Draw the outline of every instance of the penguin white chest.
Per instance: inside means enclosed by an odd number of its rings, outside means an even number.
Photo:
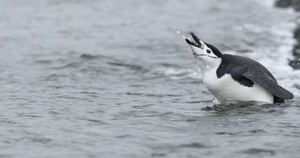
[[[227,101],[256,101],[269,103],[273,103],[274,98],[272,94],[258,84],[254,82],[254,84],[252,87],[248,87],[241,84],[233,79],[230,74],[226,74],[219,78],[217,76],[216,71],[209,70],[211,71],[202,72],[202,77],[203,81],[207,88],[216,98],[219,102],[223,103]]]

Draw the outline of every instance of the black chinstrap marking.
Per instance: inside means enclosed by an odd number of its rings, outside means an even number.
[[[199,54],[193,53],[194,56],[203,56],[217,59],[218,57],[211,56],[206,54]]]

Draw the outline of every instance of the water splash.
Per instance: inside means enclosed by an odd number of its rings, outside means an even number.
[[[180,32],[179,30],[175,32],[179,35],[181,35],[181,38],[185,39],[189,39],[190,41],[191,37],[191,36],[187,38],[186,37],[185,35],[181,34],[181,30]]]
[[[213,98],[213,103],[216,105],[221,103],[215,98]]]
[[[195,76],[200,72],[200,68],[197,68],[196,72],[195,70],[193,76],[193,77],[197,77]]]

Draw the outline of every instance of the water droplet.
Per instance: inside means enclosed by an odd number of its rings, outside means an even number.
[[[181,38],[186,39],[187,39],[185,35],[181,34],[181,32],[180,31],[176,31],[177,34],[181,35]]]
[[[195,76],[200,72],[200,68],[199,68],[194,72],[193,77],[197,77]]]
[[[215,104],[219,104],[220,102],[215,98],[213,98],[213,103]]]

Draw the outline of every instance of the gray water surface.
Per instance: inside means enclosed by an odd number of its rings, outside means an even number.
[[[300,125],[299,72],[291,69],[287,64],[293,44],[292,31],[295,25],[296,15],[292,10],[275,8],[268,3],[255,0],[246,1],[226,0],[159,1],[109,0],[1,0],[0,5],[0,51],[2,55],[0,61],[1,104],[0,109],[0,157],[110,157],[168,157],[172,158],[195,157],[238,157],[242,158],[257,157],[297,157],[300,153]],[[259,61],[270,69],[280,84],[294,93],[295,98],[283,104],[265,105],[249,105],[242,108],[232,108],[214,111],[208,110],[215,105],[213,98],[204,85],[188,46],[177,31],[187,36],[190,31],[194,31],[199,37],[217,46],[222,52],[247,56]]]

